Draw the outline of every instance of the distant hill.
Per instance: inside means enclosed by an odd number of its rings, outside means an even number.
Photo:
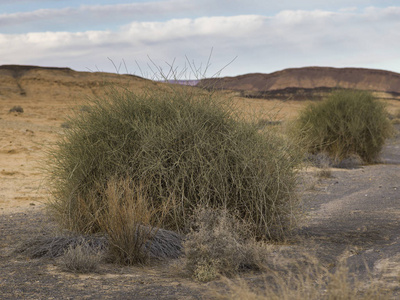
[[[195,80],[174,80],[166,82],[184,85],[194,85],[198,87],[230,90],[238,92],[240,96],[258,98],[302,100],[320,98],[335,88],[347,88],[368,90],[378,92],[380,97],[400,100],[400,74],[388,71],[354,68],[305,67],[307,68],[289,69],[268,74],[257,73],[231,77],[204,79],[199,82]],[[105,92],[104,86],[110,84],[128,87],[138,90],[145,86],[166,84],[153,81],[133,75],[121,75],[113,73],[93,72],[80,72],[67,68],[46,67],[19,65],[1,65],[0,70],[0,99],[29,99],[33,100],[48,99],[67,101],[84,97],[98,96]]]
[[[366,90],[377,92],[385,93],[387,98],[400,98],[400,74],[388,71],[371,69],[355,68],[308,67],[302,68],[292,68],[268,74],[256,73],[232,77],[204,79],[199,82],[198,87],[231,90],[240,92],[242,96],[247,97],[285,99],[292,98],[301,100],[305,98],[313,98],[322,96],[333,89],[338,88]]]
[[[128,86],[132,88],[140,88],[145,85],[152,84],[156,85],[158,83],[133,75],[121,75],[112,73],[94,72],[80,72],[67,68],[46,67],[19,65],[2,65],[0,68],[0,99],[28,99],[34,101],[44,99],[51,99],[63,101],[71,101],[78,99],[99,95],[105,92],[104,85],[113,84],[123,86]]]

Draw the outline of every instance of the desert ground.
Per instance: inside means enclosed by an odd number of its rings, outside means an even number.
[[[143,267],[126,267],[103,263],[97,273],[77,274],[64,271],[57,260],[48,258],[34,259],[14,252],[20,242],[37,235],[51,234],[57,226],[45,212],[45,204],[50,196],[46,182],[45,160],[47,151],[63,133],[64,129],[62,125],[73,108],[83,104],[86,96],[96,95],[96,91],[59,89],[55,96],[56,85],[50,94],[44,89],[31,94],[28,87],[26,95],[0,95],[0,293],[0,299],[209,299],[213,290],[225,287],[222,279],[206,283],[199,283],[179,272],[179,267],[175,261],[158,263]],[[327,267],[335,268],[339,260],[345,259],[351,273],[356,275],[367,285],[373,280],[377,280],[393,293],[393,297],[400,297],[400,153],[400,135],[398,134],[385,144],[380,163],[349,169],[330,169],[330,176],[322,177],[317,168],[308,168],[300,172],[299,191],[304,203],[305,214],[300,227],[289,241],[274,245],[270,257],[275,259],[284,252],[291,257],[296,257],[297,253],[311,252]],[[236,98],[237,106],[247,113],[279,120],[285,120],[294,117],[305,101],[286,101]],[[265,275],[261,273],[254,272],[241,275],[244,279],[255,284],[261,284]],[[386,100],[390,113],[400,109],[400,100]],[[24,109],[23,113],[9,113],[10,108],[18,104]]]

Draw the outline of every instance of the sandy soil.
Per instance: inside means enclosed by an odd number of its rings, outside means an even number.
[[[67,103],[62,98],[37,100],[33,101],[29,98],[20,97],[16,100],[1,99],[0,118],[0,299],[192,299],[208,299],[207,292],[220,283],[216,282],[204,284],[198,283],[175,272],[175,268],[169,264],[156,264],[146,268],[134,267],[119,267],[103,264],[99,273],[80,275],[64,272],[54,259],[29,259],[25,256],[12,253],[19,242],[37,234],[47,234],[55,225],[45,216],[43,207],[49,196],[44,178],[43,163],[46,157],[46,149],[52,146],[63,131],[61,127],[66,115],[77,102]],[[284,247],[295,254],[300,249],[312,249],[324,263],[334,265],[339,257],[346,256],[352,271],[366,275],[366,265],[375,275],[381,272],[388,285],[397,285],[400,271],[400,256],[398,252],[400,244],[400,135],[386,144],[382,157],[382,163],[350,170],[332,169],[332,178],[317,178],[315,169],[303,172],[304,182],[302,193],[308,215],[297,235]],[[268,102],[254,99],[251,107],[256,110],[281,105],[279,119],[294,115],[301,104],[288,102]],[[24,109],[24,113],[8,113],[9,108],[20,104]],[[389,103],[391,110],[399,109],[399,102]],[[248,278],[260,278],[258,274],[247,274]]]

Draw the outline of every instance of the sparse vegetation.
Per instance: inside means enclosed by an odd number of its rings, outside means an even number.
[[[51,152],[50,170],[52,174],[53,198],[50,208],[66,228],[79,232],[92,233],[104,230],[101,210],[110,210],[110,204],[101,187],[106,187],[111,178],[125,178],[133,184],[143,184],[142,196],[149,201],[147,208],[165,212],[160,227],[186,232],[194,208],[201,204],[213,208],[226,207],[230,212],[237,211],[239,217],[250,224],[258,237],[282,238],[294,223],[294,215],[297,199],[294,190],[296,183],[296,167],[300,159],[292,149],[288,141],[267,130],[259,134],[256,125],[241,121],[227,103],[222,103],[214,94],[191,88],[154,88],[140,93],[112,90],[106,98],[93,100],[91,104],[91,113],[76,112],[76,116],[70,119],[71,125],[56,149]],[[152,215],[151,225],[161,220],[158,215]],[[87,200],[94,196],[96,200]]]
[[[362,91],[339,90],[331,94],[329,98],[319,103],[309,105],[300,113],[297,124],[297,133],[304,138],[307,147],[310,153],[327,152],[334,161],[338,162],[352,155],[357,154],[365,163],[372,163],[377,159],[379,154],[386,139],[391,135],[392,129],[385,110],[384,104],[375,99],[371,93]]]
[[[97,271],[101,262],[103,258],[103,254],[99,251],[95,251],[87,244],[84,243],[73,246],[74,245],[70,245],[66,251],[61,259],[61,265],[65,270],[76,273],[89,273]]]
[[[393,299],[394,294],[383,286],[383,284],[370,277],[367,284],[359,279],[350,275],[349,271],[344,262],[340,262],[336,270],[332,271],[325,267],[317,259],[313,258],[305,264],[281,270],[269,270],[268,274],[264,277],[264,283],[251,284],[243,278],[235,279],[224,278],[223,281],[229,289],[222,291],[213,290],[212,296],[217,299],[222,299],[237,300],[241,299],[258,300],[296,300],[300,299],[315,300],[325,299],[330,300],[342,299],[351,300],[378,300]]]
[[[309,153],[309,161],[321,169],[301,170],[296,189],[304,196],[306,212],[298,217],[302,223],[298,235],[283,242],[258,241],[260,237],[284,238],[291,225],[290,212],[296,213],[297,200],[290,185],[296,170],[297,157],[282,131],[286,125],[281,113],[270,116],[258,114],[261,106],[269,101],[254,100],[246,109],[247,102],[244,98],[240,115],[254,115],[253,124],[244,124],[227,103],[219,103],[215,96],[198,90],[177,87],[161,89],[157,83],[148,82],[155,90],[136,93],[111,92],[108,97],[75,107],[76,115],[61,125],[70,104],[61,99],[67,95],[75,98],[86,88],[95,95],[103,94],[93,86],[95,75],[86,83],[77,75],[77,89],[60,84],[54,95],[39,86],[47,95],[32,92],[32,103],[25,99],[31,113],[28,118],[14,118],[15,112],[3,116],[5,145],[2,153],[5,164],[0,175],[11,184],[4,185],[1,224],[4,234],[0,234],[1,292],[3,299],[32,298],[130,298],[134,289],[136,298],[153,297],[250,299],[399,299],[395,226],[390,226],[398,221],[392,199],[396,189],[396,172],[398,135],[386,150],[383,159],[389,163],[345,172],[331,171],[331,167],[353,168],[362,162],[357,153],[340,160],[324,152]],[[41,199],[48,198],[47,189],[39,189],[39,174],[32,163],[43,156],[41,145],[55,139],[56,131],[66,135],[51,154],[53,159],[51,167],[54,200],[50,210],[68,230],[61,230],[42,214]],[[118,267],[108,262],[131,265],[165,258],[148,268]],[[395,111],[400,101],[387,100],[393,113],[389,117],[394,124],[400,115]],[[338,257],[345,246],[350,247],[343,265],[339,265]],[[88,276],[68,275],[60,271],[79,273],[94,272],[102,272]],[[268,207],[276,208],[259,213],[267,222],[250,213]],[[7,110],[20,100],[20,95],[15,99],[6,100]],[[334,203],[342,194],[350,201],[341,201],[341,210]],[[294,113],[302,104],[284,103]],[[374,199],[379,199],[381,211],[374,211]],[[13,251],[18,241],[28,239],[17,251]],[[216,296],[206,294],[214,288],[221,288]],[[307,255],[314,250],[318,258],[307,260]],[[220,108],[223,121],[217,121],[215,116]],[[217,109],[211,114],[206,110],[214,104]],[[201,283],[187,281],[187,274]],[[33,101],[35,95],[41,96],[43,101]],[[153,105],[161,99],[164,107]],[[124,108],[136,105],[125,114]],[[321,180],[333,175],[336,180]],[[391,212],[382,218],[382,210]],[[277,198],[287,192],[288,198]],[[255,181],[267,181],[264,186]],[[365,256],[365,268],[360,263]],[[251,136],[239,140],[249,132]],[[93,119],[85,120],[95,112]],[[27,154],[31,162],[26,164]],[[200,105],[207,106],[202,112]],[[217,279],[214,283],[202,284]]]
[[[194,279],[201,281],[209,281],[214,279],[220,275],[231,276],[235,275],[241,270],[258,270],[262,268],[264,254],[267,250],[256,243],[248,226],[240,220],[229,214],[227,210],[221,209],[215,210],[203,208],[197,208],[194,215],[193,229],[187,236],[184,244],[186,268]]]
[[[9,111],[10,113],[14,112],[19,113],[23,113],[24,111],[22,107],[20,106],[13,106]]]

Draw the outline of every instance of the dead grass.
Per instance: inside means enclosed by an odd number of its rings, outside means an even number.
[[[64,270],[76,273],[89,273],[98,271],[99,266],[104,257],[103,253],[100,251],[94,251],[90,245],[83,243],[74,246],[70,245],[60,260],[60,264]]]
[[[44,257],[51,258],[56,258],[64,255],[66,251],[70,248],[75,248],[83,244],[90,248],[94,252],[104,251],[107,249],[108,245],[106,237],[102,236],[94,236],[72,235],[39,235],[21,243],[21,245],[17,248],[16,252],[26,255],[31,258],[40,258]]]
[[[107,206],[104,211],[100,212],[98,220],[101,230],[107,234],[109,241],[109,254],[111,259],[115,262],[127,265],[147,263],[150,257],[149,248],[145,246],[156,236],[157,230],[159,224],[153,224],[155,215],[162,217],[163,213],[159,213],[159,209],[151,207],[143,192],[143,186],[139,184],[134,184],[130,179],[118,179],[114,178],[109,180],[104,192],[105,202]],[[90,202],[96,201],[96,195],[92,195],[93,199]]]
[[[383,284],[373,278],[363,281],[351,275],[344,262],[340,263],[334,272],[325,267],[316,258],[310,258],[307,264],[303,264],[281,270],[270,270],[266,272],[262,281],[257,283],[241,278],[232,279],[222,278],[225,288],[212,290],[213,297],[217,299],[228,299],[237,300],[241,299],[256,300],[296,300],[300,299],[315,300],[351,300],[356,299],[368,300],[393,299],[393,292],[386,289]]]
[[[241,271],[248,270],[258,270],[262,269],[267,249],[265,248],[263,243],[256,243],[248,226],[241,220],[229,214],[227,210],[221,209],[211,209],[200,207],[195,211],[192,231],[188,234],[184,243],[184,248],[186,256],[186,269],[193,278],[199,281],[206,282],[214,279],[221,275],[232,277]]]

